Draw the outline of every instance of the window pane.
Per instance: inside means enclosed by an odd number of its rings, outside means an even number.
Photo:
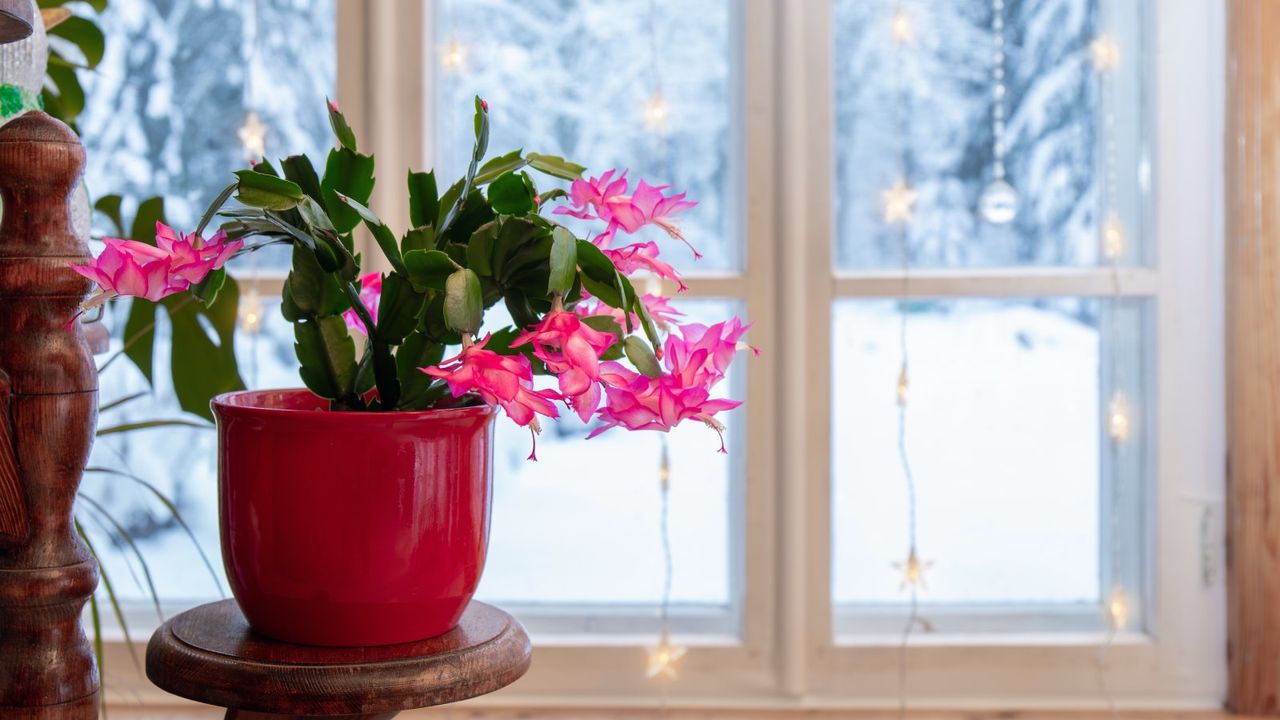
[[[654,234],[664,251],[664,258],[685,272],[731,270],[741,265],[734,176],[736,163],[734,93],[731,80],[731,3],[721,0],[688,3],[677,0],[468,0],[461,2],[447,0],[439,5],[437,44],[439,50],[436,118],[438,166],[453,180],[464,172],[471,148],[472,97],[477,94],[489,101],[492,123],[490,156],[515,149],[561,155],[588,166],[595,175],[610,168],[630,169],[629,178],[676,186],[700,204],[681,216],[685,235],[705,256],[697,263],[681,244]],[[662,89],[664,121],[647,123],[646,115],[658,84]],[[655,34],[657,73],[651,72],[650,27]],[[553,180],[534,173],[539,186],[551,187]]]
[[[238,134],[251,108],[266,126],[265,145],[268,159],[303,153],[321,162],[332,141],[323,99],[336,93],[335,1],[261,0],[238,2],[120,0],[110,4],[100,20],[107,39],[105,57],[96,72],[83,74],[88,103],[80,122],[87,153],[85,182],[92,198],[116,193],[134,200],[163,195],[170,222],[192,230],[209,203],[233,179],[229,172],[244,167],[249,158]],[[259,252],[260,267],[288,266],[288,252]],[[253,10],[259,14],[254,45]]]
[[[1130,598],[1140,591],[1141,520],[1135,498],[1144,497],[1142,377],[1149,377],[1139,348],[1148,339],[1146,302],[1061,298],[915,301],[906,304],[910,383],[905,437],[917,490],[918,546],[922,558],[935,563],[926,573],[921,603],[1096,603],[1113,581],[1129,584]],[[846,300],[836,304],[833,317],[833,483],[833,593],[836,603],[902,603],[905,598],[898,569],[908,546],[908,499],[898,454],[899,313],[893,301]],[[1113,385],[1127,396],[1129,435],[1114,454],[1105,421]],[[1111,484],[1111,474],[1126,478],[1121,485]]]
[[[661,435],[616,429],[586,441],[590,428],[573,415],[564,413],[558,421],[546,422],[537,445],[538,462],[527,461],[531,440],[528,430],[499,419],[495,457],[495,498],[490,554],[479,597],[500,601],[551,603],[657,603],[661,597],[664,575],[660,528],[660,486],[658,476]],[[670,522],[673,556],[672,600],[682,603],[727,604],[730,598],[729,515],[731,456],[718,453],[719,440],[712,430],[691,421],[669,434],[671,479]],[[676,302],[689,321],[714,322],[741,312],[737,302],[699,300]],[[728,427],[724,440],[731,446],[742,442],[745,406],[722,416]],[[716,394],[741,397],[742,366],[735,364]]]
[[[317,158],[332,142],[323,102],[335,91],[335,8],[333,0],[258,0],[249,4],[199,0],[114,0],[100,18],[106,37],[106,55],[97,72],[84,74],[88,103],[80,122],[88,158],[85,181],[91,195],[124,194],[126,218],[140,199],[165,196],[168,218],[176,227],[192,230],[206,206],[248,159],[237,133],[249,108],[254,106],[267,126],[266,148],[270,157],[302,152]],[[214,432],[210,429],[168,428],[111,435],[97,440],[90,464],[129,474],[155,485],[175,502],[219,573]],[[215,597],[215,587],[182,529],[146,488],[122,475],[89,474],[83,488],[124,525],[146,559],[161,597],[168,603]],[[250,387],[291,387],[299,385],[292,330],[280,315],[278,301],[267,300],[262,309],[263,333],[236,337],[241,373]],[[136,421],[181,417],[169,380],[169,327],[161,312],[156,336],[155,385],[153,394],[101,414],[101,427]],[[149,599],[128,548],[111,545],[102,529],[103,518],[82,507],[90,533],[119,594],[124,598]],[[149,389],[144,377],[123,357],[112,363],[99,379],[103,404]],[[119,349],[127,305],[106,319]],[[289,255],[260,253],[259,269],[284,266]],[[259,12],[257,51],[252,50],[252,8]],[[115,232],[99,220],[98,232]],[[194,43],[175,39],[202,38]]]
[[[1125,261],[1149,262],[1148,252],[1139,246],[1148,169],[1143,157],[1141,3],[1097,0],[1005,1],[1005,166],[1019,202],[1015,218],[1006,224],[990,223],[979,211],[979,199],[994,177],[993,98],[995,91],[991,0],[938,3],[907,0],[903,5],[915,38],[899,49],[890,26],[895,3],[834,0],[836,187],[836,259],[843,270],[899,266],[898,226],[884,223],[882,193],[903,174],[918,194],[907,230],[912,264],[918,266],[1090,265],[1098,262],[1099,228],[1113,211],[1130,239]],[[1120,53],[1120,67],[1102,75],[1094,70],[1090,44],[1103,33],[1115,39]],[[896,148],[903,146],[901,169]]]

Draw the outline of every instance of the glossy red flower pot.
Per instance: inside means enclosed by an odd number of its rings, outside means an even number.
[[[305,390],[242,391],[218,396],[212,403],[219,435],[219,499],[221,542],[225,567],[234,596],[251,626],[263,635],[298,644],[338,646],[380,645],[416,641],[453,629],[477,587],[485,561],[491,509],[493,408],[483,407],[391,413],[328,412],[327,403]]]

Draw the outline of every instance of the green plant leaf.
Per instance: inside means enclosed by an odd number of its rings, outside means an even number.
[[[425,300],[425,293],[415,289],[407,279],[398,273],[391,273],[383,278],[381,298],[379,302],[376,333],[381,340],[392,345],[399,345],[418,324],[418,318]]]
[[[477,229],[471,236],[466,248],[466,254],[467,266],[473,269],[480,276],[493,277],[493,256],[498,228],[497,222],[491,221]]]
[[[306,195],[314,200],[323,209],[327,212],[326,206],[318,175],[310,159],[304,155],[292,155],[281,161],[281,167],[285,177],[299,186]]]
[[[576,278],[577,268],[577,240],[566,228],[558,226],[552,231],[552,243],[549,258],[550,272],[548,286],[548,293],[567,294],[572,288]]]
[[[436,398],[431,396],[430,389],[433,383],[443,388],[443,383],[439,383],[432,377],[422,372],[419,368],[437,365],[442,360],[445,348],[443,344],[434,341],[423,332],[419,331],[410,334],[400,346],[396,354],[396,369],[402,392],[400,409],[420,409]]]
[[[453,260],[444,252],[437,250],[414,250],[407,253],[404,258],[408,277],[415,288],[422,290],[430,289],[444,291],[447,279],[458,269]]]
[[[493,181],[489,188],[488,195],[489,202],[495,213],[509,215],[525,215],[532,211],[534,207],[533,195],[522,177],[513,173],[506,173]]]
[[[321,190],[333,224],[339,234],[349,233],[361,221],[358,213],[338,199],[339,193],[362,204],[368,204],[374,185],[374,157],[362,155],[347,147],[340,147],[329,152],[324,175],[321,181]]]
[[[409,203],[410,218],[412,226],[416,228],[434,224],[438,218],[439,208],[439,201],[436,178],[434,172],[409,172],[408,177]]]
[[[650,347],[642,338],[633,335],[627,337],[624,341],[624,349],[627,357],[640,373],[651,378],[659,378],[662,374],[661,368],[655,355]]]
[[[87,69],[94,69],[102,59],[105,51],[105,36],[101,29],[93,22],[86,18],[74,15],[67,18],[48,31],[49,35],[59,37],[68,41],[80,51],[84,57],[84,64]]]
[[[170,296],[160,301],[169,314],[171,327],[171,372],[175,394],[183,410],[212,421],[209,399],[219,394],[244,389],[245,385],[239,374],[235,352],[235,335],[239,297],[239,285],[234,279],[228,277],[220,293],[218,302],[208,306],[195,302],[184,302],[181,296]],[[214,331],[212,335],[206,330],[206,326]]]
[[[246,205],[271,210],[287,210],[295,208],[304,197],[304,193],[296,183],[265,173],[252,170],[241,170],[234,173],[239,180],[236,199]]]
[[[326,317],[301,321],[294,324],[295,334],[295,351],[301,365],[300,373],[305,384],[314,394],[336,401],[352,394],[356,372],[356,356],[354,343],[341,316],[334,315]]]
[[[492,158],[481,166],[476,174],[474,182],[477,186],[489,183],[501,176],[524,168],[529,163],[522,155],[522,150],[515,150],[503,155]]]
[[[479,279],[475,272],[466,267],[453,273],[446,279],[444,313],[446,324],[455,331],[475,334],[479,329],[482,321],[483,307],[483,298]]]
[[[122,203],[122,196],[115,194],[100,197],[94,204],[94,210],[102,213],[112,222],[117,237],[124,236],[124,223],[122,217],[121,207]]]
[[[525,157],[529,165],[535,169],[552,176],[568,180],[580,179],[586,167],[566,160],[558,156],[530,153]]]
[[[415,250],[428,250],[433,248],[435,243],[435,234],[434,227],[430,225],[417,227],[407,231],[401,241],[401,246],[402,252],[406,254]]]
[[[329,120],[334,133],[341,146],[353,152],[357,152],[357,142],[353,131],[335,102],[326,98]]]
[[[402,274],[407,274],[400,248],[392,231],[367,207],[355,200],[338,192],[337,198],[346,205],[356,211],[367,227],[394,270]]]

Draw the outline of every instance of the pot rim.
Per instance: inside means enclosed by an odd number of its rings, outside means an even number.
[[[494,416],[498,410],[495,406],[488,404],[455,408],[383,412],[338,412],[316,409],[309,410],[267,406],[250,402],[235,402],[235,400],[252,400],[267,395],[290,395],[305,394],[314,397],[319,401],[324,401],[306,388],[276,388],[272,389],[241,390],[218,394],[209,403],[216,416],[223,413],[241,416],[254,416],[262,418],[305,418],[314,422],[332,422],[342,424],[353,422],[370,422],[379,417],[388,421],[412,419],[448,419],[475,416]]]

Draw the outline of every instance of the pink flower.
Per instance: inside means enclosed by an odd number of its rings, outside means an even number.
[[[577,179],[572,182],[568,196],[572,207],[556,207],[553,214],[563,214],[587,220],[598,219],[608,223],[612,221],[612,205],[627,192],[628,184],[625,170],[616,179],[612,178],[617,169],[610,169],[598,177],[592,177],[587,180]]]
[[[620,197],[611,201],[612,220],[616,222],[629,233],[634,233],[647,224],[654,224],[666,231],[670,236],[685,243],[693,253],[696,259],[702,255],[687,241],[672,217],[694,206],[698,203],[685,200],[685,192],[665,197],[662,192],[668,186],[651,186],[641,179],[633,194],[624,203]]]
[[[202,281],[212,272],[222,267],[243,245],[242,241],[227,242],[227,235],[221,231],[208,241],[197,235],[180,235],[171,228],[158,221],[155,246],[133,240],[104,237],[105,250],[88,265],[70,265],[73,270],[97,284],[100,291],[86,301],[84,309],[92,308],[116,296],[140,297],[155,302],[167,296],[181,292]]]
[[[136,241],[116,238],[105,238],[106,247],[100,255],[87,265],[70,265],[71,269],[96,283],[100,290],[84,304],[85,309],[94,307],[117,295],[140,297],[155,302],[167,296],[186,290],[190,282],[172,273],[172,257],[159,248]]]
[[[723,425],[714,417],[717,413],[739,407],[740,401],[710,398],[710,389],[722,379],[738,346],[739,339],[748,327],[737,318],[710,326],[692,324],[680,327],[680,334],[668,336],[662,361],[665,371],[659,378],[651,378],[613,362],[602,363],[601,375],[606,395],[605,406],[596,413],[603,425],[590,433],[591,438],[619,424],[631,430],[655,430],[668,431],[686,419],[697,419],[721,434],[721,452],[725,451],[723,440]]]
[[[377,321],[380,297],[382,289],[382,275],[377,272],[362,275],[359,296],[362,303],[369,313],[370,317]],[[355,308],[349,308],[342,314],[348,328],[359,331],[367,336],[368,332],[363,321],[358,314]]]
[[[544,362],[557,377],[561,394],[584,422],[588,421],[599,405],[600,396],[599,375],[599,356],[617,340],[613,334],[598,331],[583,323],[577,313],[560,310],[548,313],[536,327],[520,334],[510,346],[516,347],[533,342],[535,356]]]
[[[638,271],[647,271],[658,277],[672,280],[677,283],[680,292],[688,290],[676,270],[669,264],[659,259],[659,248],[655,242],[633,243],[618,249],[603,248],[602,251],[624,275],[630,275]]]
[[[225,265],[243,246],[243,241],[228,242],[225,231],[220,230],[206,242],[200,235],[179,234],[172,228],[157,221],[156,226],[156,246],[173,258],[172,272],[193,284],[198,284],[211,272]]]
[[[536,414],[554,418],[559,416],[553,401],[561,399],[554,390],[533,390],[532,385],[532,369],[528,359],[520,355],[502,355],[483,348],[491,336],[486,336],[483,340],[464,347],[458,355],[435,366],[420,368],[423,373],[445,380],[455,398],[474,391],[487,403],[500,405],[511,419],[521,426],[529,426],[534,434],[540,430]],[[536,459],[536,455],[531,452],[530,459]]]

